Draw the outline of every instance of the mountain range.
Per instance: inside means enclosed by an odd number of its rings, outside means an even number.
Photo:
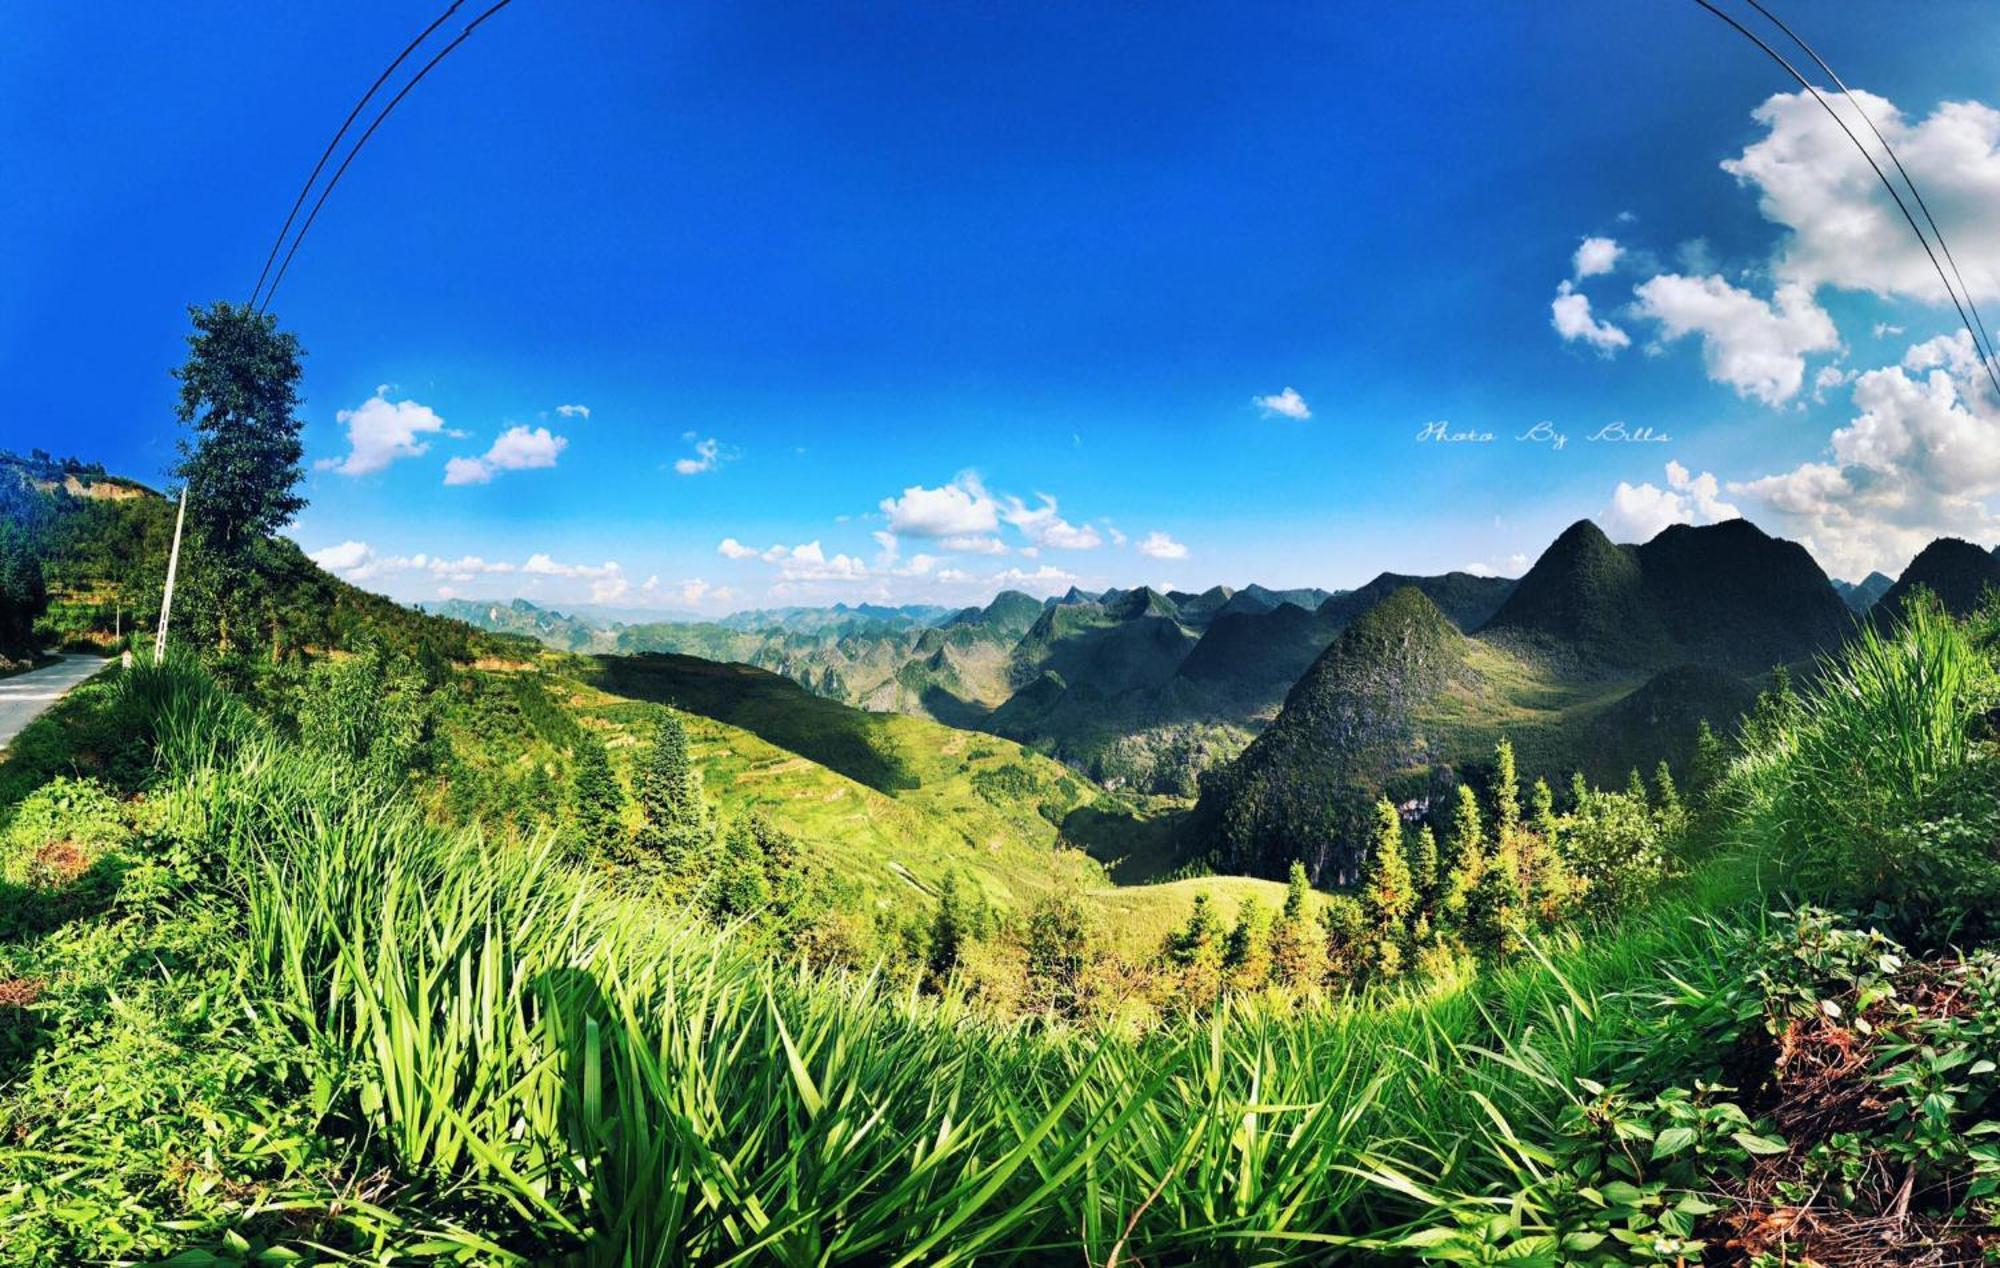
[[[813,693],[865,709],[905,713],[1004,737],[1063,761],[1112,791],[1178,795],[1195,803],[1174,834],[1179,854],[1231,871],[1274,876],[1300,858],[1319,880],[1349,874],[1356,823],[1379,794],[1420,803],[1481,772],[1502,734],[1514,740],[1524,774],[1562,782],[1574,770],[1603,783],[1662,760],[1685,764],[1700,720],[1726,729],[1779,664],[1805,669],[1848,636],[1865,614],[1888,620],[1919,585],[1962,613],[2000,582],[2000,556],[1967,542],[1940,538],[1893,581],[1878,572],[1858,583],[1833,582],[1804,549],[1740,519],[1703,527],[1674,525],[1643,544],[1616,544],[1588,519],[1566,528],[1518,581],[1456,572],[1431,577],[1386,572],[1352,591],[1217,586],[1203,592],[1076,588],[1042,600],[1013,590],[962,610],[864,605],[744,612],[716,621],[588,625],[520,603],[445,609],[480,628],[526,634],[564,650],[677,653],[758,666],[793,679]]]

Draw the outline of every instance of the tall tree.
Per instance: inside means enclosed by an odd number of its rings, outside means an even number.
[[[1496,775],[1493,793],[1495,808],[1495,834],[1503,843],[1519,829],[1521,818],[1517,770],[1514,750],[1510,740],[1503,737],[1498,742],[1495,749]]]
[[[623,797],[603,744],[596,736],[586,732],[579,736],[574,746],[574,768],[571,791],[572,813],[576,838],[582,853],[598,853],[615,849],[623,835],[620,821]]]
[[[708,832],[708,813],[701,794],[700,777],[689,756],[685,726],[675,710],[666,710],[656,727],[653,744],[637,774],[635,794],[645,819],[638,838],[641,848],[675,873],[687,872],[704,846]]]
[[[1726,770],[1727,759],[1723,744],[1705,717],[1698,724],[1690,776],[1690,796],[1697,807],[1705,806],[1714,789],[1721,781]]]
[[[940,885],[937,908],[930,926],[926,959],[925,988],[941,992],[963,959],[963,949],[968,937],[967,914],[960,893],[957,872],[947,873]]]
[[[1395,806],[1385,799],[1376,802],[1376,828],[1373,845],[1366,863],[1359,895],[1376,941],[1376,968],[1386,976],[1394,976],[1401,968],[1403,945],[1408,936],[1407,923],[1416,902],[1405,844],[1402,820]]]
[[[1324,939],[1312,929],[1307,904],[1311,886],[1304,864],[1296,860],[1291,863],[1285,901],[1271,932],[1270,953],[1273,975],[1281,984],[1303,989],[1317,985],[1325,970]]]
[[[191,310],[190,357],[175,373],[180,385],[176,414],[193,432],[180,442],[181,461],[175,473],[186,483],[190,517],[201,557],[190,560],[190,578],[209,600],[220,644],[228,646],[230,615],[247,607],[261,573],[268,537],[291,521],[307,503],[296,489],[303,475],[299,386],[303,351],[295,336],[278,328],[275,316],[221,301]]]

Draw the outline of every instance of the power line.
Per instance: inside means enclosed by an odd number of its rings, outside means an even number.
[[[1779,65],[1815,99],[1860,152],[1907,221],[1926,253],[1945,288],[1968,334],[1978,348],[1978,337],[1958,295],[1924,232],[1893,184],[1868,150],[1820,92],[1777,50],[1709,0],[1693,0],[1701,7],[1723,21],[1753,43]],[[1997,396],[2000,396],[2000,374],[1996,374],[1991,357],[1981,356],[1981,362]]]
[[[410,55],[464,4],[464,0],[453,0],[450,5],[401,51],[360,98],[327,144],[307,180],[302,186],[272,246],[248,303],[253,309],[301,208],[338,145],[366,105]]]
[[[1745,1],[1796,43],[1838,87],[1881,144],[1915,200],[1946,259],[1978,331],[1975,344],[1983,359],[1993,360],[1994,346],[1990,333],[1985,328],[1970,289],[1958,267],[1942,232],[1921,193],[1892,146],[1852,91],[1826,61],[1798,34],[1756,0]]]
[[[498,0],[468,24],[454,39],[431,58],[385,105],[349,150],[321,192],[298,232],[264,295],[263,306],[268,307],[300,246],[332,192],[363,147],[395,108],[440,62],[469,38],[483,23],[509,5],[513,0]]]

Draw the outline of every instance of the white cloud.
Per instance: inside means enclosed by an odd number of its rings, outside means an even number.
[[[717,553],[729,559],[738,560],[755,556],[759,553],[755,548],[747,547],[732,537],[727,537],[720,542],[717,549]]]
[[[619,563],[608,561],[600,565],[572,564],[559,563],[545,553],[535,553],[521,567],[522,572],[531,575],[573,578],[607,578],[618,574],[621,570]]]
[[[372,554],[367,543],[350,540],[334,546],[326,547],[311,553],[308,557],[322,568],[334,572],[344,572],[362,566]]]
[[[1576,278],[1583,279],[1612,272],[1624,250],[1613,238],[1597,236],[1590,236],[1583,239],[1573,255],[1573,270]]]
[[[830,556],[826,555],[819,540],[790,548],[780,559],[780,576],[786,582],[852,582],[867,578],[870,574],[866,564],[860,559],[841,553]]]
[[[567,438],[553,434],[545,427],[530,428],[518,425],[509,428],[499,436],[485,454],[477,458],[456,457],[447,462],[444,483],[449,486],[487,483],[500,471],[552,468],[568,443]]]
[[[623,576],[607,578],[593,582],[590,591],[592,602],[601,604],[615,602],[625,597],[631,589],[630,584]]]
[[[1594,319],[1589,298],[1578,291],[1566,280],[1559,283],[1556,297],[1551,304],[1551,324],[1565,341],[1584,341],[1604,355],[1609,356],[1630,345],[1630,339],[1624,330],[1608,322]]]
[[[919,553],[911,557],[894,570],[896,576],[909,577],[923,577],[932,573],[940,562],[939,557],[924,553]]]
[[[901,496],[882,499],[878,507],[888,518],[890,531],[903,535],[933,538],[991,533],[998,527],[998,506],[974,474],[966,472],[949,484],[933,489],[917,486],[906,487]]]
[[[2000,529],[1991,504],[2000,493],[2000,419],[1973,354],[1970,338],[1962,333],[1913,346],[1898,365],[1868,371],[1856,377],[1851,394],[1856,414],[1830,436],[1827,457],[1758,479],[1729,485],[1730,492],[1759,501],[1831,571],[1856,577],[1877,568],[1894,573],[1931,538],[1944,534],[1989,541]]]
[[[1156,530],[1147,535],[1137,546],[1138,552],[1151,558],[1163,560],[1177,560],[1184,559],[1190,554],[1187,547],[1164,532]]]
[[[1600,514],[1600,526],[1615,541],[1647,541],[1674,523],[1711,524],[1740,517],[1739,508],[1721,500],[1718,478],[1707,472],[1695,476],[1676,460],[1666,463],[1667,484],[1664,489],[1649,482],[1636,485],[1620,481],[1613,493],[1609,507]]]
[[[1942,282],[1904,217],[1842,130],[1811,95],[1801,92],[1771,96],[1753,115],[1767,133],[1722,167],[1741,182],[1758,190],[1761,214],[1790,231],[1776,261],[1780,278],[1812,288],[1827,285],[1948,305]],[[1885,98],[1857,90],[1855,96],[1922,192],[1975,300],[2000,299],[2000,219],[1991,212],[2000,202],[2000,111],[1979,102],[1946,102],[1915,124]],[[1868,126],[1842,96],[1826,97],[1856,135],[1874,145]]]
[[[734,455],[725,451],[715,438],[711,437],[694,442],[694,456],[679,458],[673,465],[675,472],[684,477],[712,471],[722,462],[730,461]]]
[[[1031,594],[1045,594],[1066,588],[1077,581],[1076,575],[1051,565],[1044,565],[1033,571],[1007,569],[983,579],[997,588],[1019,589]]]
[[[1662,273],[1635,288],[1640,313],[1661,323],[1663,339],[1672,340],[1692,333],[1700,335],[1705,368],[1711,380],[1728,385],[1741,395],[1776,407],[1796,397],[1804,381],[1805,354],[1838,348],[1840,339],[1832,321],[1806,288],[1795,283],[1781,284],[1769,302],[1714,275],[1702,277]]]
[[[594,597],[605,595],[621,596],[630,589],[620,564],[612,560],[596,565],[560,562],[545,552],[532,553],[523,564],[468,554],[452,559],[426,554],[379,556],[368,543],[351,540],[311,552],[309,556],[322,567],[354,583],[398,576],[423,576],[437,582],[464,584],[481,578],[508,577],[527,578],[530,586],[546,580],[589,582]]]
[[[941,539],[940,546],[947,551],[997,556],[1008,554],[1010,548],[996,537],[986,536],[960,536]]]
[[[431,446],[425,437],[446,432],[445,421],[431,408],[412,400],[392,402],[386,399],[386,385],[356,409],[337,411],[336,420],[346,428],[349,451],[344,458],[321,459],[314,466],[352,477],[382,472],[397,459],[424,455]]]
[[[587,420],[591,417],[591,411],[588,406],[580,404],[559,404],[555,411],[559,417],[574,418],[579,418]]]
[[[1015,527],[1037,545],[1059,549],[1078,550],[1094,549],[1102,545],[1102,536],[1091,525],[1075,526],[1059,516],[1056,498],[1045,493],[1036,493],[1041,505],[1030,509],[1020,498],[1008,497],[1002,516],[1006,523]]]
[[[1872,330],[1873,337],[1880,339],[1900,336],[1905,333],[1905,327],[1885,322],[1878,322],[1873,325]]]
[[[1280,393],[1269,395],[1253,396],[1252,403],[1265,418],[1277,416],[1299,421],[1309,420],[1312,416],[1310,408],[1304,398],[1292,387],[1286,385]]]

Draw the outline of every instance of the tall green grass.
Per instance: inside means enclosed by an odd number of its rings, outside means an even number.
[[[285,745],[195,676],[137,674],[132,690],[157,694],[161,741],[179,805],[216,857],[214,884],[241,905],[241,966],[275,1020],[328,1060],[317,1081],[333,1113],[366,1125],[405,1172],[476,1209],[509,1212],[482,1253],[587,1264],[1075,1262],[1278,1262],[1325,1255],[1329,1242],[1419,1217],[1421,1203],[1380,1183],[1384,1157],[1419,1160],[1430,1181],[1472,1190],[1505,1180],[1504,1165],[1478,1141],[1486,1104],[1541,1105],[1550,1075],[1599,1071],[1635,1023],[1620,988],[1656,976],[1662,960],[1700,961],[1711,934],[1691,916],[1722,896],[1692,893],[1589,945],[1578,939],[1478,983],[1449,983],[1293,1015],[1237,1006],[1196,1027],[1139,1038],[1005,1023],[887,989],[868,977],[805,977],[744,955],[706,929],[601,889],[542,849],[518,849],[435,828],[395,793]],[[1478,1058],[1531,1036],[1542,1055],[1538,1069]],[[1717,886],[1740,895],[1747,884],[1734,874]]]
[[[890,989],[868,976],[809,977],[753,957],[671,912],[602,889],[547,848],[508,847],[436,827],[395,791],[283,743],[192,670],[129,674],[124,689],[149,702],[174,817],[211,852],[206,887],[239,910],[242,1003],[318,1059],[309,1083],[329,1122],[373,1139],[401,1177],[443,1205],[437,1244],[491,1263],[665,1264],[1276,1263],[1367,1256],[1447,1199],[1504,1208],[1547,1161],[1540,1149],[1583,1080],[1706,1062],[1656,1023],[1665,1000],[1696,1008],[1741,970],[1742,929],[1760,922],[1770,851],[1830,841],[1806,810],[1815,789],[1843,784],[1874,824],[1918,805],[1961,775],[1984,654],[1920,617],[1904,635],[1862,643],[1831,667],[1795,726],[1741,763],[1726,790],[1739,848],[1698,865],[1691,881],[1620,924],[1567,936],[1481,979],[1412,986],[1293,1013],[1233,1004],[1203,1023],[1140,1037],[1003,1022]],[[365,1240],[371,1209],[351,1203],[342,1219]]]

